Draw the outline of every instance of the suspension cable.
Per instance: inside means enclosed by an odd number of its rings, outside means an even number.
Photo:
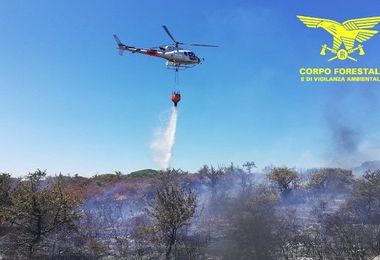
[[[178,68],[175,69],[174,85],[174,89],[176,92],[179,82]]]

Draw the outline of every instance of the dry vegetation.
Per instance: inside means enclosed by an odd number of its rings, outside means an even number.
[[[362,178],[354,178],[351,171],[340,169],[317,169],[304,172],[284,167],[266,169],[266,175],[253,173],[255,163],[247,162],[240,168],[232,164],[228,167],[203,166],[198,173],[191,174],[173,169],[161,172],[145,170],[126,175],[119,172],[86,178],[78,176],[63,176],[47,177],[46,172],[38,170],[21,179],[12,178],[9,174],[0,174],[0,255],[6,259],[260,259],[371,259],[380,254],[380,171],[367,171]]]

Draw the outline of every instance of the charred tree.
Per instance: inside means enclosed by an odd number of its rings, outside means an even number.
[[[197,197],[192,188],[183,188],[177,178],[173,176],[173,172],[163,172],[160,179],[160,184],[157,188],[156,193],[156,199],[152,202],[147,210],[147,214],[152,218],[151,232],[153,234],[153,241],[159,245],[164,246],[164,251],[165,259],[173,259],[178,243],[178,236],[181,229],[189,224],[190,219],[194,216],[197,205]]]

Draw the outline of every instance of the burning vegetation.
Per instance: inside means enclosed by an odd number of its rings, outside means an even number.
[[[372,259],[380,254],[380,170],[367,170],[361,178],[354,177],[350,170],[330,168],[301,171],[284,167],[267,168],[265,173],[255,173],[255,163],[247,162],[241,168],[232,164],[227,167],[204,166],[196,173],[190,174],[181,170],[170,169],[165,171],[144,170],[126,175],[118,172],[86,178],[78,176],[62,176],[48,177],[44,171],[38,170],[21,179],[16,179],[7,174],[0,174],[0,258],[11,259],[322,259]]]

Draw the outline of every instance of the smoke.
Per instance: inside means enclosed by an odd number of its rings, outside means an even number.
[[[155,136],[151,144],[151,148],[154,154],[154,161],[163,169],[169,168],[170,162],[172,155],[172,151],[175,140],[176,127],[177,123],[178,111],[176,107],[173,107],[167,124],[159,127],[156,131]]]
[[[326,119],[330,141],[328,144],[329,151],[327,155],[328,157],[328,166],[350,167],[354,164],[359,163],[355,160],[361,160],[360,145],[363,140],[363,124],[360,124],[360,119],[356,117],[345,105],[342,101],[338,101],[333,105],[329,105],[326,111]]]
[[[370,139],[378,130],[377,126],[379,122],[378,118],[373,111],[378,111],[378,94],[371,89],[361,86],[361,88],[355,89],[344,88],[333,92],[329,100],[325,111],[327,127],[330,139],[328,146],[329,150],[327,155],[330,166],[348,167],[352,167],[367,160],[373,160],[372,151],[366,144],[374,141]]]
[[[360,131],[358,128],[356,128],[348,126],[349,127],[342,125],[336,125],[336,127],[332,130],[334,131],[333,135],[338,151],[342,151],[345,154],[350,154],[358,152],[358,148],[361,140]]]

